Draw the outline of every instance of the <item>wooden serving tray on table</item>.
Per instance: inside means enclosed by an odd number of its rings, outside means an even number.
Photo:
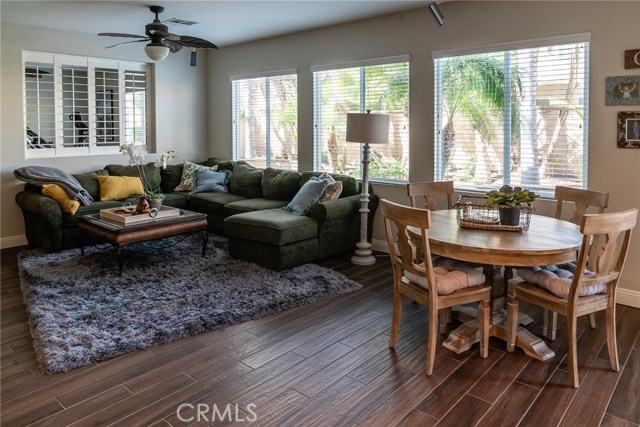
[[[127,225],[141,223],[154,220],[171,217],[178,216],[180,215],[180,209],[162,205],[156,216],[153,217],[146,213],[144,214],[138,214],[130,211],[121,207],[115,208],[111,208],[100,210],[100,219],[102,220],[115,222],[119,224]]]

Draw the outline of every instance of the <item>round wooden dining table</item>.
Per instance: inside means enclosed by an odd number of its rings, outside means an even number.
[[[450,210],[431,211],[431,226],[428,231],[430,249],[433,254],[483,265],[485,274],[493,288],[492,297],[493,315],[491,330],[491,335],[506,340],[505,316],[503,310],[506,299],[507,282],[512,267],[527,267],[559,264],[575,261],[582,242],[582,235],[577,225],[569,222],[539,215],[531,215],[529,230],[517,231],[502,231],[460,227],[457,222],[455,209]],[[450,333],[443,345],[452,351],[461,352],[470,348],[472,344],[478,341],[478,320],[470,320]],[[519,326],[516,341],[516,345],[523,349],[525,353],[539,360],[547,360],[555,355],[542,340]],[[493,280],[495,270],[501,266],[505,266],[504,280]],[[415,230],[414,236],[420,238],[419,230]]]

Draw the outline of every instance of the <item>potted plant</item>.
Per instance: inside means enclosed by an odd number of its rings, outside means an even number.
[[[485,201],[486,205],[498,205],[500,219],[500,223],[504,225],[519,225],[520,219],[520,210],[519,206],[524,203],[528,204],[536,199],[540,195],[531,191],[517,187],[512,187],[508,185],[504,185],[498,190],[493,190],[486,193],[489,198]]]
[[[155,208],[159,211],[165,197],[160,188],[151,188],[145,174],[143,163],[144,158],[147,153],[146,148],[141,145],[135,145],[132,143],[125,143],[120,146],[120,151],[129,156],[129,164],[138,168],[140,178],[143,184],[145,195],[140,197],[138,213],[148,212],[149,209]],[[165,169],[168,161],[177,157],[171,151],[164,151],[154,164],[155,167]]]

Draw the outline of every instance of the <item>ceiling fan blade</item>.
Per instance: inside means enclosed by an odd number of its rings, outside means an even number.
[[[184,47],[180,44],[173,40],[165,39],[164,39],[162,43],[168,47],[169,47],[171,53],[175,53],[179,51]]]
[[[131,43],[144,42],[150,41],[150,39],[148,38],[144,38],[146,39],[135,40],[124,42],[109,46],[105,47],[105,49],[116,47],[122,45]]]
[[[166,40],[176,41],[180,40],[181,36],[174,34],[158,30],[149,30],[150,34],[154,36],[158,36]]]
[[[206,40],[197,37],[187,36],[178,36],[181,38],[175,42],[187,47],[200,48],[208,48],[219,49],[216,45]]]
[[[120,37],[135,38],[148,38],[147,36],[135,35],[135,34],[115,33],[100,33],[97,35],[102,36]]]

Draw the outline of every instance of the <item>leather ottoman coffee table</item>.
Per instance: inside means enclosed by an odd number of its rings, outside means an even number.
[[[179,215],[163,218],[150,218],[146,221],[127,225],[108,220],[102,219],[99,213],[79,216],[79,228],[90,236],[115,246],[117,256],[119,272],[122,275],[123,267],[122,250],[125,246],[147,241],[182,234],[199,233],[203,240],[202,255],[204,257],[208,239],[206,214],[193,212],[181,209]],[[80,250],[84,255],[84,246]]]

